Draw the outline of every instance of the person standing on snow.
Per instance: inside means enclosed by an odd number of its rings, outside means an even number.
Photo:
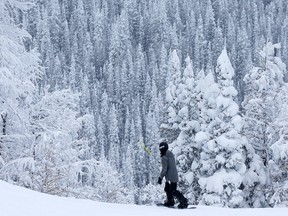
[[[160,175],[158,179],[158,184],[162,184],[162,180],[165,176],[166,181],[164,190],[166,193],[167,199],[164,203],[164,206],[170,207],[175,205],[174,196],[179,202],[178,208],[187,208],[188,206],[188,201],[182,194],[182,193],[177,190],[177,182],[179,181],[174,154],[170,151],[168,149],[168,144],[165,142],[161,142],[159,145],[160,155],[161,153],[162,169]]]

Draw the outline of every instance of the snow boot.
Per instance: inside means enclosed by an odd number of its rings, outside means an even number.
[[[183,194],[176,190],[173,194],[179,202],[180,204],[179,203],[178,208],[183,209],[188,207],[188,202],[187,198],[184,197]]]
[[[181,203],[180,201],[180,204],[178,206],[179,209],[184,209],[188,207],[188,201],[185,197],[182,201]]]
[[[173,207],[175,204],[175,202],[173,198],[172,199],[166,200],[163,205],[167,207]]]

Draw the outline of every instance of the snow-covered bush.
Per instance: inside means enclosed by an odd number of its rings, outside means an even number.
[[[78,139],[78,134],[82,128],[83,124],[83,120],[87,122],[87,118],[79,117],[79,95],[73,93],[69,90],[63,90],[50,93],[46,92],[41,100],[35,104],[32,116],[33,127],[32,129],[35,136],[35,141],[31,149],[31,153],[36,163],[36,169],[34,172],[34,188],[37,190],[49,193],[60,193],[69,183],[64,180],[65,178],[67,169],[73,168],[73,164],[82,160],[89,158],[89,151],[88,140],[82,139]]]
[[[67,195],[79,198],[86,198],[105,202],[116,203],[132,203],[134,199],[133,195],[133,191],[129,191],[120,181],[122,175],[116,171],[109,163],[107,160],[98,161],[91,159],[93,160],[81,161],[74,163],[71,169],[67,170],[67,180],[71,183],[71,187],[67,188]],[[83,184],[85,178],[85,182],[89,182],[89,184]]]
[[[163,186],[156,185],[151,183],[150,183],[142,189],[140,193],[141,194],[139,199],[140,199],[141,204],[150,205],[159,203],[163,203],[166,197],[163,187]]]

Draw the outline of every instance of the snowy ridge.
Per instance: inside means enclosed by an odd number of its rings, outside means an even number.
[[[212,215],[217,216],[223,215],[228,216],[240,216],[244,215],[263,216],[269,216],[273,215],[282,216],[287,215],[288,209],[286,208],[262,209],[234,209],[210,207],[198,206],[197,209],[191,210],[182,210],[165,208],[161,208],[154,206],[145,206],[129,205],[113,204],[96,202],[89,200],[85,200],[70,198],[66,198],[44,194],[16,186],[0,181],[0,192],[1,216],[78,216],[83,215],[87,216],[104,215],[130,216],[145,215],[153,216],[163,215],[176,216],[187,215],[208,216]]]

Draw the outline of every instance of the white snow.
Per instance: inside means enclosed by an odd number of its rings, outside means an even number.
[[[281,161],[281,160],[285,161],[286,160],[287,162],[288,154],[288,144],[286,140],[285,141],[284,137],[280,137],[280,139],[273,144],[272,145],[270,148],[271,148],[274,154],[274,157],[276,161]]]
[[[272,44],[271,42],[268,42],[264,48],[262,48],[264,49],[260,51],[260,55],[264,58],[270,57],[274,57],[274,49],[277,48],[275,49],[279,49],[281,48],[281,44],[280,43],[276,44]]]
[[[225,79],[232,79],[235,73],[231,63],[228,56],[226,48],[224,49],[223,49],[220,55],[217,60],[217,65],[219,68],[220,76],[221,76]]]
[[[185,178],[189,184],[193,184],[192,183],[194,179],[194,175],[193,172],[187,172],[189,173],[185,174]]]
[[[202,131],[198,132],[195,136],[195,141],[198,142],[203,142],[208,140],[209,139],[209,135],[205,132]]]
[[[244,216],[248,215],[259,216],[269,216],[273,215],[282,216],[286,216],[288,212],[288,208],[276,208],[272,209],[268,208],[254,209],[233,209],[213,207],[199,206],[195,209],[187,209],[183,210],[164,208],[165,207],[148,206],[144,206],[116,204],[102,203],[89,200],[84,200],[72,198],[66,198],[44,194],[16,186],[0,181],[0,192],[1,216],[81,216],[99,216],[103,215],[112,216],[112,215],[119,216],[143,216],[141,215],[158,216],[162,215],[171,216],[193,215],[202,216],[231,216]]]

